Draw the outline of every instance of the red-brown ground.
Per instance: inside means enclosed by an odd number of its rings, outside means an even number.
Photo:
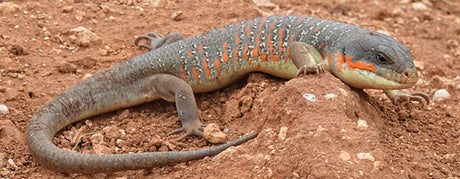
[[[13,1],[0,9],[0,103],[8,106],[10,114],[0,114],[0,177],[36,178],[61,177],[126,177],[205,178],[209,177],[240,178],[351,178],[449,178],[460,178],[460,55],[460,2],[452,0],[424,0],[420,2],[390,0],[386,1],[351,0],[271,1],[280,8],[259,7],[249,0],[172,1],[162,0],[75,0],[53,1],[49,0],[23,1]],[[432,96],[438,89],[446,88],[453,97],[441,102],[433,102],[425,107],[415,104],[394,106],[380,91],[365,90],[369,95],[352,90],[330,74],[304,77],[286,81],[267,75],[256,73],[241,81],[218,91],[196,95],[204,123],[215,123],[227,130],[230,140],[257,130],[261,133],[256,139],[216,156],[176,165],[144,170],[120,172],[109,174],[86,175],[57,173],[44,168],[33,159],[25,144],[25,128],[32,115],[49,99],[75,84],[87,74],[92,74],[144,52],[133,45],[134,37],[151,31],[163,34],[179,32],[188,37],[229,23],[270,14],[281,15],[304,15],[330,19],[353,24],[375,31],[385,31],[399,40],[410,49],[419,70],[420,83],[407,91],[424,91]],[[97,116],[68,127],[55,137],[55,142],[61,147],[71,149],[71,141],[77,133],[86,134],[75,150],[86,153],[120,153],[175,150],[191,150],[213,146],[202,139],[194,137],[178,142],[171,141],[177,136],[164,137],[166,133],[180,125],[174,105],[163,101],[157,101]],[[69,30],[81,26],[86,27],[102,38],[102,42],[83,47],[71,42]],[[317,102],[310,102],[302,96],[307,93],[315,94]],[[414,3],[423,3],[427,8],[418,10],[413,7]],[[172,19],[171,15],[178,11],[183,11],[176,21]],[[96,148],[91,142],[102,138],[103,142]],[[360,120],[367,121],[368,127],[357,127]],[[326,98],[334,93],[337,97]]]

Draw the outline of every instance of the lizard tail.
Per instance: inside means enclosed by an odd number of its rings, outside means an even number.
[[[194,160],[218,154],[231,146],[236,146],[256,137],[259,133],[254,133],[236,140],[211,148],[192,151],[162,152],[156,152],[129,154],[85,154],[70,152],[57,147],[52,141],[54,136],[60,129],[69,124],[91,115],[86,113],[82,115],[81,107],[86,105],[66,96],[67,92],[64,93],[50,100],[43,108],[38,111],[30,121],[26,131],[26,138],[29,148],[32,154],[40,163],[48,168],[58,171],[69,173],[83,173],[85,174],[140,169],[150,169],[154,167],[177,164],[182,162]]]

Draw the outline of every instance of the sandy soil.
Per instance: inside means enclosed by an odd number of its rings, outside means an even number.
[[[162,0],[74,0],[54,1],[48,0],[26,1],[19,0],[0,3],[0,103],[8,106],[9,114],[0,114],[0,177],[28,178],[57,177],[93,177],[126,178],[130,177],[199,178],[217,177],[232,178],[378,178],[460,178],[460,173],[460,2],[452,0],[424,0],[420,2],[391,0],[331,0],[289,1],[275,0],[267,7],[259,6],[249,0],[170,1]],[[42,167],[32,158],[25,144],[25,128],[30,118],[45,102],[89,75],[145,52],[133,45],[135,36],[151,32],[166,34],[177,32],[189,37],[229,23],[271,14],[278,15],[304,15],[330,19],[353,24],[372,30],[386,32],[399,40],[411,50],[418,69],[420,79],[416,86],[407,91],[424,91],[432,96],[438,89],[446,89],[452,97],[440,102],[434,101],[424,107],[419,104],[393,105],[380,91],[366,90],[367,94],[352,89],[331,75],[308,76],[287,81],[259,73],[252,74],[247,78],[218,91],[196,95],[203,122],[217,124],[226,130],[231,140],[254,131],[260,131],[260,135],[254,140],[216,156],[176,165],[144,170],[91,175],[57,173]],[[167,132],[180,126],[174,104],[162,101],[157,101],[97,116],[67,127],[56,136],[54,141],[60,147],[72,150],[76,137],[85,134],[74,150],[85,153],[115,153],[192,150],[214,146],[201,138],[191,137],[179,142],[172,141],[176,136],[164,137]],[[71,29],[82,26],[95,33],[101,39],[88,43],[75,41]],[[306,101],[303,95],[308,93],[316,95],[317,102]]]

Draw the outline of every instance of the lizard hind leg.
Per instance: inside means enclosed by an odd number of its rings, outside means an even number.
[[[141,48],[145,48],[151,51],[161,47],[177,41],[183,40],[185,38],[179,33],[172,33],[165,36],[161,35],[163,34],[152,33],[154,32],[150,32],[144,35],[141,35],[136,38],[134,42],[135,45]],[[150,41],[150,45],[144,44],[139,44],[140,40],[146,40]]]
[[[177,111],[183,127],[174,130],[166,135],[169,135],[181,132],[185,132],[185,134],[175,140],[177,141],[189,136],[194,135],[198,136],[203,137],[203,130],[205,126],[200,120],[198,113],[198,109],[193,92],[191,86],[181,79],[173,75],[169,74],[156,74],[151,77],[150,83],[154,90],[165,100],[171,102],[175,102]]]
[[[322,63],[318,63],[323,59],[321,55],[313,46],[306,43],[300,42],[293,42],[291,46],[290,45],[290,50],[291,58],[299,70],[297,72],[297,77],[304,75],[311,74],[319,74],[324,72],[324,68]]]

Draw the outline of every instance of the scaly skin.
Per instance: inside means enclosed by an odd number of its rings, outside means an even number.
[[[293,16],[274,16],[243,21],[218,28],[188,39],[174,38],[175,40],[160,39],[151,51],[123,62],[111,68],[104,70],[81,82],[50,100],[32,118],[27,129],[27,141],[30,151],[41,164],[57,171],[83,173],[111,172],[132,169],[144,169],[197,159],[217,154],[230,146],[237,145],[255,137],[256,133],[229,143],[212,148],[195,151],[173,152],[156,152],[133,154],[121,154],[101,155],[73,153],[62,150],[52,143],[53,136],[65,126],[85,118],[106,112],[162,98],[168,101],[175,101],[183,128],[174,131],[187,133],[179,139],[191,135],[202,135],[202,124],[198,117],[197,109],[193,93],[212,91],[223,87],[254,71],[264,72],[283,78],[290,79],[305,73],[316,73],[324,69],[329,71],[349,85],[358,88],[382,89],[393,100],[403,98],[422,101],[429,99],[425,93],[408,94],[398,90],[413,86],[417,80],[416,71],[409,50],[391,37],[350,25],[316,18]]]

